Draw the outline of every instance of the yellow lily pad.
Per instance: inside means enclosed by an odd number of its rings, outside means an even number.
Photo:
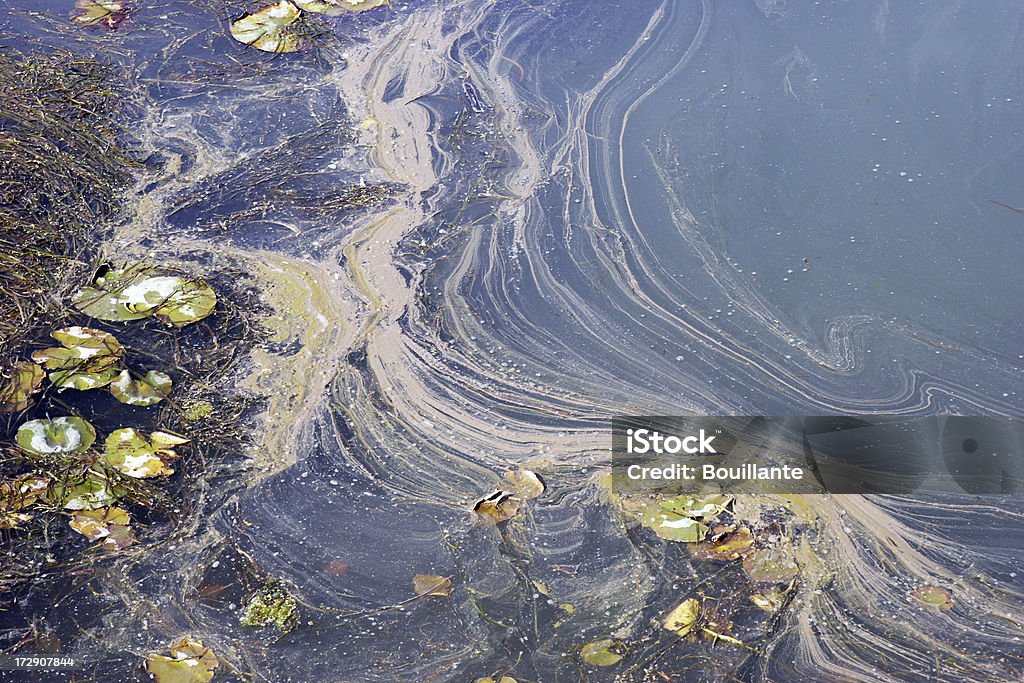
[[[135,478],[148,478],[173,474],[174,470],[168,467],[167,463],[177,458],[178,454],[170,447],[189,442],[186,438],[164,432],[153,432],[148,440],[135,428],[121,428],[112,433],[106,438],[103,459],[106,463],[128,476]]]
[[[85,510],[75,513],[69,523],[70,527],[92,541],[101,540],[104,548],[110,550],[122,549],[135,542],[133,533],[130,527],[130,516],[126,510],[113,506],[108,508],[100,508],[93,510]]]
[[[691,598],[686,600],[667,614],[662,621],[663,628],[673,632],[680,636],[686,636],[692,631],[698,620],[700,615],[700,603],[696,598]]]
[[[421,596],[447,597],[451,595],[451,580],[445,577],[435,575],[421,574],[413,577],[413,584],[416,595]]]
[[[76,326],[52,331],[51,336],[61,343],[62,347],[52,347],[34,352],[31,357],[50,371],[49,378],[57,387],[85,390],[106,386],[117,376],[121,359],[125,352],[123,347],[114,336],[102,331],[86,327]]]
[[[299,19],[301,12],[297,6],[288,0],[281,0],[257,11],[247,14],[232,22],[230,29],[232,37],[242,43],[266,52],[279,53],[295,52],[302,48],[305,42],[303,38],[290,29]]]
[[[45,374],[41,368],[29,361],[18,361],[13,365],[10,378],[0,389],[0,413],[13,412],[18,412],[27,408],[31,405],[33,396],[40,390]]]
[[[170,645],[170,656],[151,654],[146,659],[146,669],[154,678],[157,683],[208,683],[213,677],[220,662],[212,650],[204,646],[202,642],[188,635]]]

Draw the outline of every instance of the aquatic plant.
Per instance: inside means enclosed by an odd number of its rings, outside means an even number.
[[[245,605],[240,616],[240,625],[250,627],[260,627],[273,625],[283,632],[288,632],[294,629],[298,624],[298,604],[296,600],[279,581],[270,581],[255,592],[249,599]]]
[[[305,45],[305,39],[290,28],[300,19],[301,11],[297,6],[288,0],[281,0],[276,3],[242,16],[231,23],[230,30],[232,37],[240,42],[266,52],[279,53],[297,52]]]
[[[128,3],[121,0],[76,0],[72,21],[83,26],[100,26],[112,30],[121,28],[134,11],[134,7]]]
[[[187,635],[169,645],[170,655],[151,654],[147,656],[145,664],[146,669],[158,683],[209,683],[220,663],[214,652],[200,641]]]
[[[216,306],[217,298],[212,288],[201,280],[189,280],[179,276],[162,274],[152,267],[140,263],[114,268],[108,268],[95,278],[93,284],[82,288],[73,296],[73,303],[78,310],[94,318],[107,321],[130,321],[152,316],[173,327],[181,327],[198,321],[212,314]]]
[[[31,405],[33,396],[40,391],[45,377],[43,370],[33,363],[26,361],[18,361],[13,364],[9,378],[0,388],[0,413],[23,411]]]

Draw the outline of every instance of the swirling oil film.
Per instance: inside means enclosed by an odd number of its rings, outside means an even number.
[[[0,28],[0,681],[130,683],[987,682],[1024,681],[1024,5],[1018,0],[822,0],[3,0]]]

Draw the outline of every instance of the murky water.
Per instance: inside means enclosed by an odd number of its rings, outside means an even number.
[[[215,680],[314,681],[465,681],[506,674],[522,681],[676,680],[1005,681],[1022,677],[1022,503],[1018,498],[748,497],[736,503],[753,518],[780,515],[800,549],[802,581],[787,609],[765,618],[745,598],[741,571],[694,561],[679,545],[654,543],[612,513],[598,478],[608,459],[607,417],[614,414],[1021,413],[1022,256],[1021,135],[1024,53],[1019,2],[842,3],[652,1],[408,3],[325,22],[321,49],[273,58],[232,42],[225,23],[246,7],[213,2],[142,2],[131,27],[112,33],[68,26],[69,2],[11,0],[2,25],[12,44],[60,46],[110,59],[147,93],[147,116],[132,128],[156,169],[131,199],[132,219],[117,228],[108,251],[242,264],[274,311],[271,348],[257,351],[241,385],[270,395],[263,444],[243,471],[156,555],[105,587],[110,610],[69,647],[92,663],[87,681],[133,681],[137,657],[186,631],[203,637],[238,673],[220,672]],[[301,627],[285,636],[238,626],[239,587],[204,597],[203,588],[234,582],[241,552],[295,587],[304,605]],[[544,473],[548,489],[524,516],[498,528],[475,525],[469,511],[509,467],[525,463]],[[693,592],[712,597],[748,647],[669,639],[653,619]],[[630,646],[627,660],[612,670],[585,667],[576,654],[581,643],[615,634]],[[922,612],[906,596],[922,582],[952,586],[956,603],[950,612]],[[453,576],[452,598],[409,603],[412,574]],[[354,209],[346,190],[363,184],[391,195],[368,209]]]

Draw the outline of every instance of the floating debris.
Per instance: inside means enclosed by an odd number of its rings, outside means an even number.
[[[69,523],[70,527],[84,536],[91,541],[102,540],[102,547],[107,550],[116,550],[125,548],[135,542],[134,534],[130,526],[130,517],[128,512],[120,508],[114,506],[107,508],[100,508],[93,510],[85,510],[75,513]]]
[[[783,606],[785,594],[776,588],[774,588],[758,593],[752,594],[750,597],[751,602],[764,611],[770,613],[776,612]]]
[[[138,430],[131,428],[123,428],[114,431],[106,438],[103,458],[106,463],[128,476],[135,478],[148,478],[173,474],[174,470],[166,465],[179,457],[172,447],[187,443],[189,440],[178,435],[160,431],[152,432],[148,441]]]
[[[219,666],[219,661],[214,652],[190,636],[186,636],[170,645],[170,656],[150,654],[146,659],[146,669],[158,683],[207,683],[213,678],[215,669]]]
[[[18,361],[13,365],[10,380],[0,388],[0,413],[23,411],[31,405],[33,396],[40,390],[45,374],[41,368],[29,361]]]
[[[474,683],[519,683],[516,679],[506,676],[502,676],[498,679],[491,677],[487,677],[475,679]]]
[[[283,632],[288,632],[294,629],[298,624],[298,603],[279,582],[272,582],[257,591],[250,599],[243,609],[240,619],[240,625],[248,627],[261,627],[273,625]]]
[[[937,586],[929,585],[924,585],[917,588],[911,593],[911,597],[923,604],[937,609],[943,612],[947,611],[954,606],[951,591]]]
[[[413,577],[413,584],[416,595],[421,596],[447,597],[451,595],[451,579],[435,575],[421,574]]]
[[[75,11],[72,16],[72,21],[84,26],[101,26],[113,30],[120,28],[129,19],[134,7],[120,0],[75,0]]]
[[[237,41],[266,52],[279,53],[296,52],[304,46],[305,39],[290,29],[299,19],[301,12],[297,6],[288,0],[281,0],[277,3],[267,6],[255,12],[247,14],[231,23],[230,33]]]
[[[607,667],[615,664],[622,660],[622,654],[618,654],[622,646],[621,642],[611,639],[602,639],[589,642],[582,647],[581,652],[581,657],[585,662],[594,666]]]
[[[745,526],[738,527],[732,526],[720,525],[712,529],[710,540],[694,545],[691,549],[695,558],[710,560],[735,560],[742,556],[752,547],[754,540],[750,529]]]
[[[56,330],[50,334],[63,346],[43,349],[32,354],[32,359],[51,371],[48,376],[51,382],[59,388],[72,388],[78,390],[87,390],[107,386],[119,374],[121,360],[125,352],[124,348],[113,335],[93,328],[75,326]]]
[[[474,506],[473,510],[483,522],[490,524],[498,524],[512,518],[518,513],[520,506],[519,502],[509,490],[497,489],[492,493],[479,500]]]
[[[38,475],[28,474],[19,477],[13,480],[0,482],[0,529],[12,529],[32,519],[33,515],[22,511],[32,505],[44,495],[49,485],[49,479]]]
[[[144,377],[134,380],[127,369],[120,372],[109,385],[110,393],[121,403],[137,406],[150,406],[158,403],[169,396],[173,387],[172,379],[166,374],[158,371],[149,371]]]
[[[155,270],[142,264],[109,270],[95,279],[93,285],[82,288],[73,296],[73,303],[78,310],[94,318],[107,321],[130,321],[152,316],[169,325],[179,327],[198,321],[210,315],[216,306],[216,294],[208,284],[201,280],[190,280],[177,276],[154,274]]]
[[[52,419],[37,419],[26,422],[19,427],[15,440],[22,450],[35,455],[66,455],[84,452],[94,443],[96,436],[95,430],[89,422],[79,417],[60,417]]]
[[[699,618],[700,614],[700,603],[696,598],[691,598],[686,600],[667,614],[662,621],[662,627],[684,637],[691,633]]]

